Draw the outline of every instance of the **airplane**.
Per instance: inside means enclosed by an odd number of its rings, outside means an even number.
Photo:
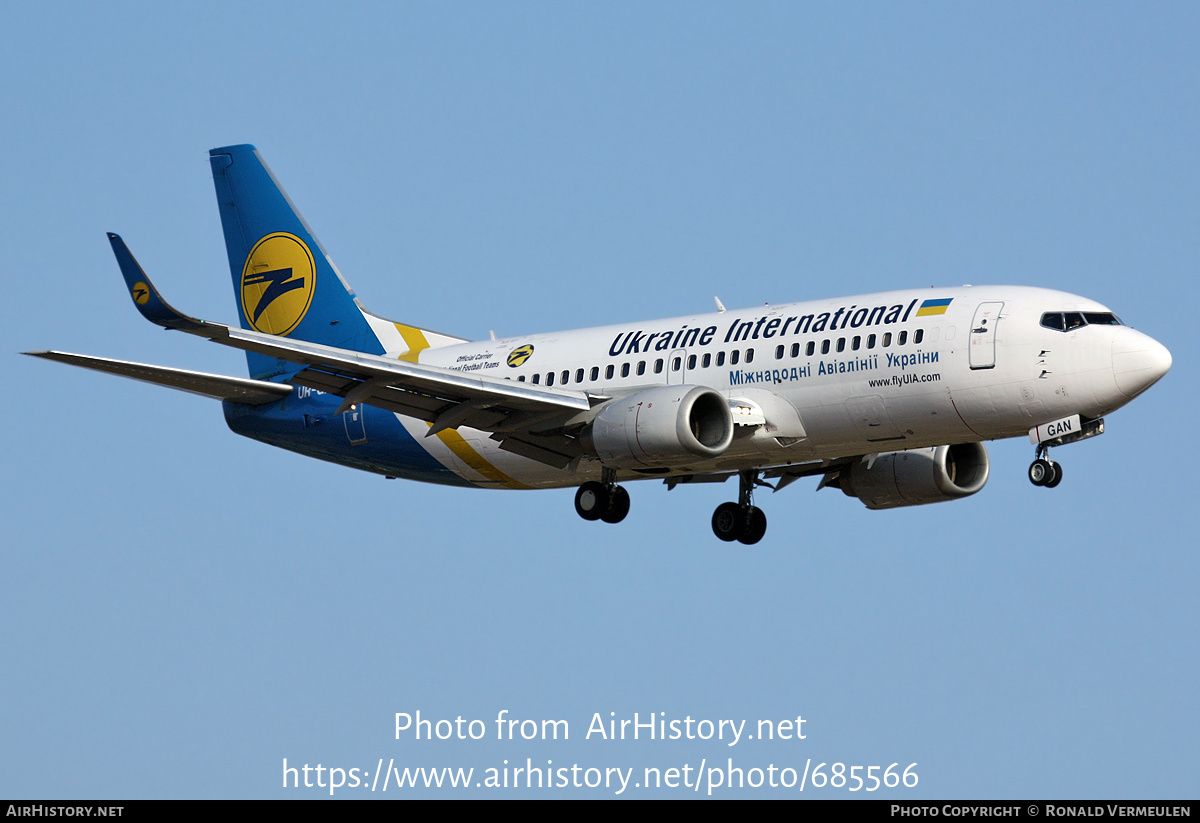
[[[620,523],[631,507],[623,482],[658,478],[668,486],[738,479],[738,499],[717,506],[710,523],[717,539],[753,545],[767,532],[766,516],[752,501],[757,487],[779,491],[802,477],[820,477],[818,489],[833,487],[876,510],[966,498],[983,488],[990,471],[984,440],[1029,436],[1036,453],[1027,475],[1036,486],[1055,488],[1064,475],[1048,450],[1104,433],[1104,416],[1125,405],[1165,375],[1173,362],[1167,349],[1093,300],[1039,287],[973,286],[900,291],[728,311],[716,298],[717,312],[612,326],[475,341],[385,319],[365,309],[253,145],[235,145],[209,152],[240,322],[238,327],[189,317],[167,304],[119,235],[107,235],[134,305],[152,323],[245,351],[250,377],[238,378],[56,351],[27,354],[220,399],[228,426],[241,435],[305,455],[383,475],[457,486],[516,489],[576,487],[575,510],[584,520]]]

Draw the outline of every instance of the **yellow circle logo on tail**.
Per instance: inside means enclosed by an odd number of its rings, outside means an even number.
[[[531,344],[527,344],[514,349],[508,356],[507,361],[507,365],[511,367],[520,367],[532,354],[535,347]]]
[[[310,308],[315,290],[316,270],[314,258],[306,244],[294,235],[280,232],[263,237],[251,251],[244,266],[241,283],[241,303],[246,320],[253,329],[267,334],[286,335],[295,329]]]
[[[149,301],[150,295],[150,290],[146,282],[139,281],[133,285],[131,292],[132,296],[136,304],[140,305],[144,305]]]

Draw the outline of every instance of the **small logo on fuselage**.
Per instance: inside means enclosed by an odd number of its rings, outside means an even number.
[[[515,349],[509,354],[506,361],[508,366],[513,367],[520,367],[532,354],[535,347],[531,344],[526,344]]]
[[[301,322],[311,305],[315,290],[316,270],[313,255],[305,243],[294,235],[280,232],[263,237],[251,251],[244,266],[241,283],[241,299],[244,316],[252,329],[269,334],[288,335]]]

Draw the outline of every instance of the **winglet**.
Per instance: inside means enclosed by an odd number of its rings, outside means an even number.
[[[151,322],[166,328],[192,332],[203,331],[211,325],[178,312],[163,299],[119,235],[110,232],[107,235],[135,306],[143,316]]]

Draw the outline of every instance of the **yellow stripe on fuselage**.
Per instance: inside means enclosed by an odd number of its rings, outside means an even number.
[[[437,433],[437,437],[449,448],[451,452],[473,470],[493,482],[512,489],[526,489],[530,487],[515,480],[491,464],[454,429],[447,429]],[[405,354],[398,356],[400,360],[416,363],[421,351],[429,348],[429,344],[422,330],[398,323],[394,323],[409,349]]]
[[[436,435],[451,451],[455,455],[472,469],[485,477],[489,480],[511,489],[526,489],[530,487],[515,480],[504,473],[491,464],[454,429],[445,429]]]
[[[398,356],[400,360],[416,363],[420,352],[430,347],[422,330],[413,327],[395,323],[397,329],[406,343],[408,350],[405,354]]]

